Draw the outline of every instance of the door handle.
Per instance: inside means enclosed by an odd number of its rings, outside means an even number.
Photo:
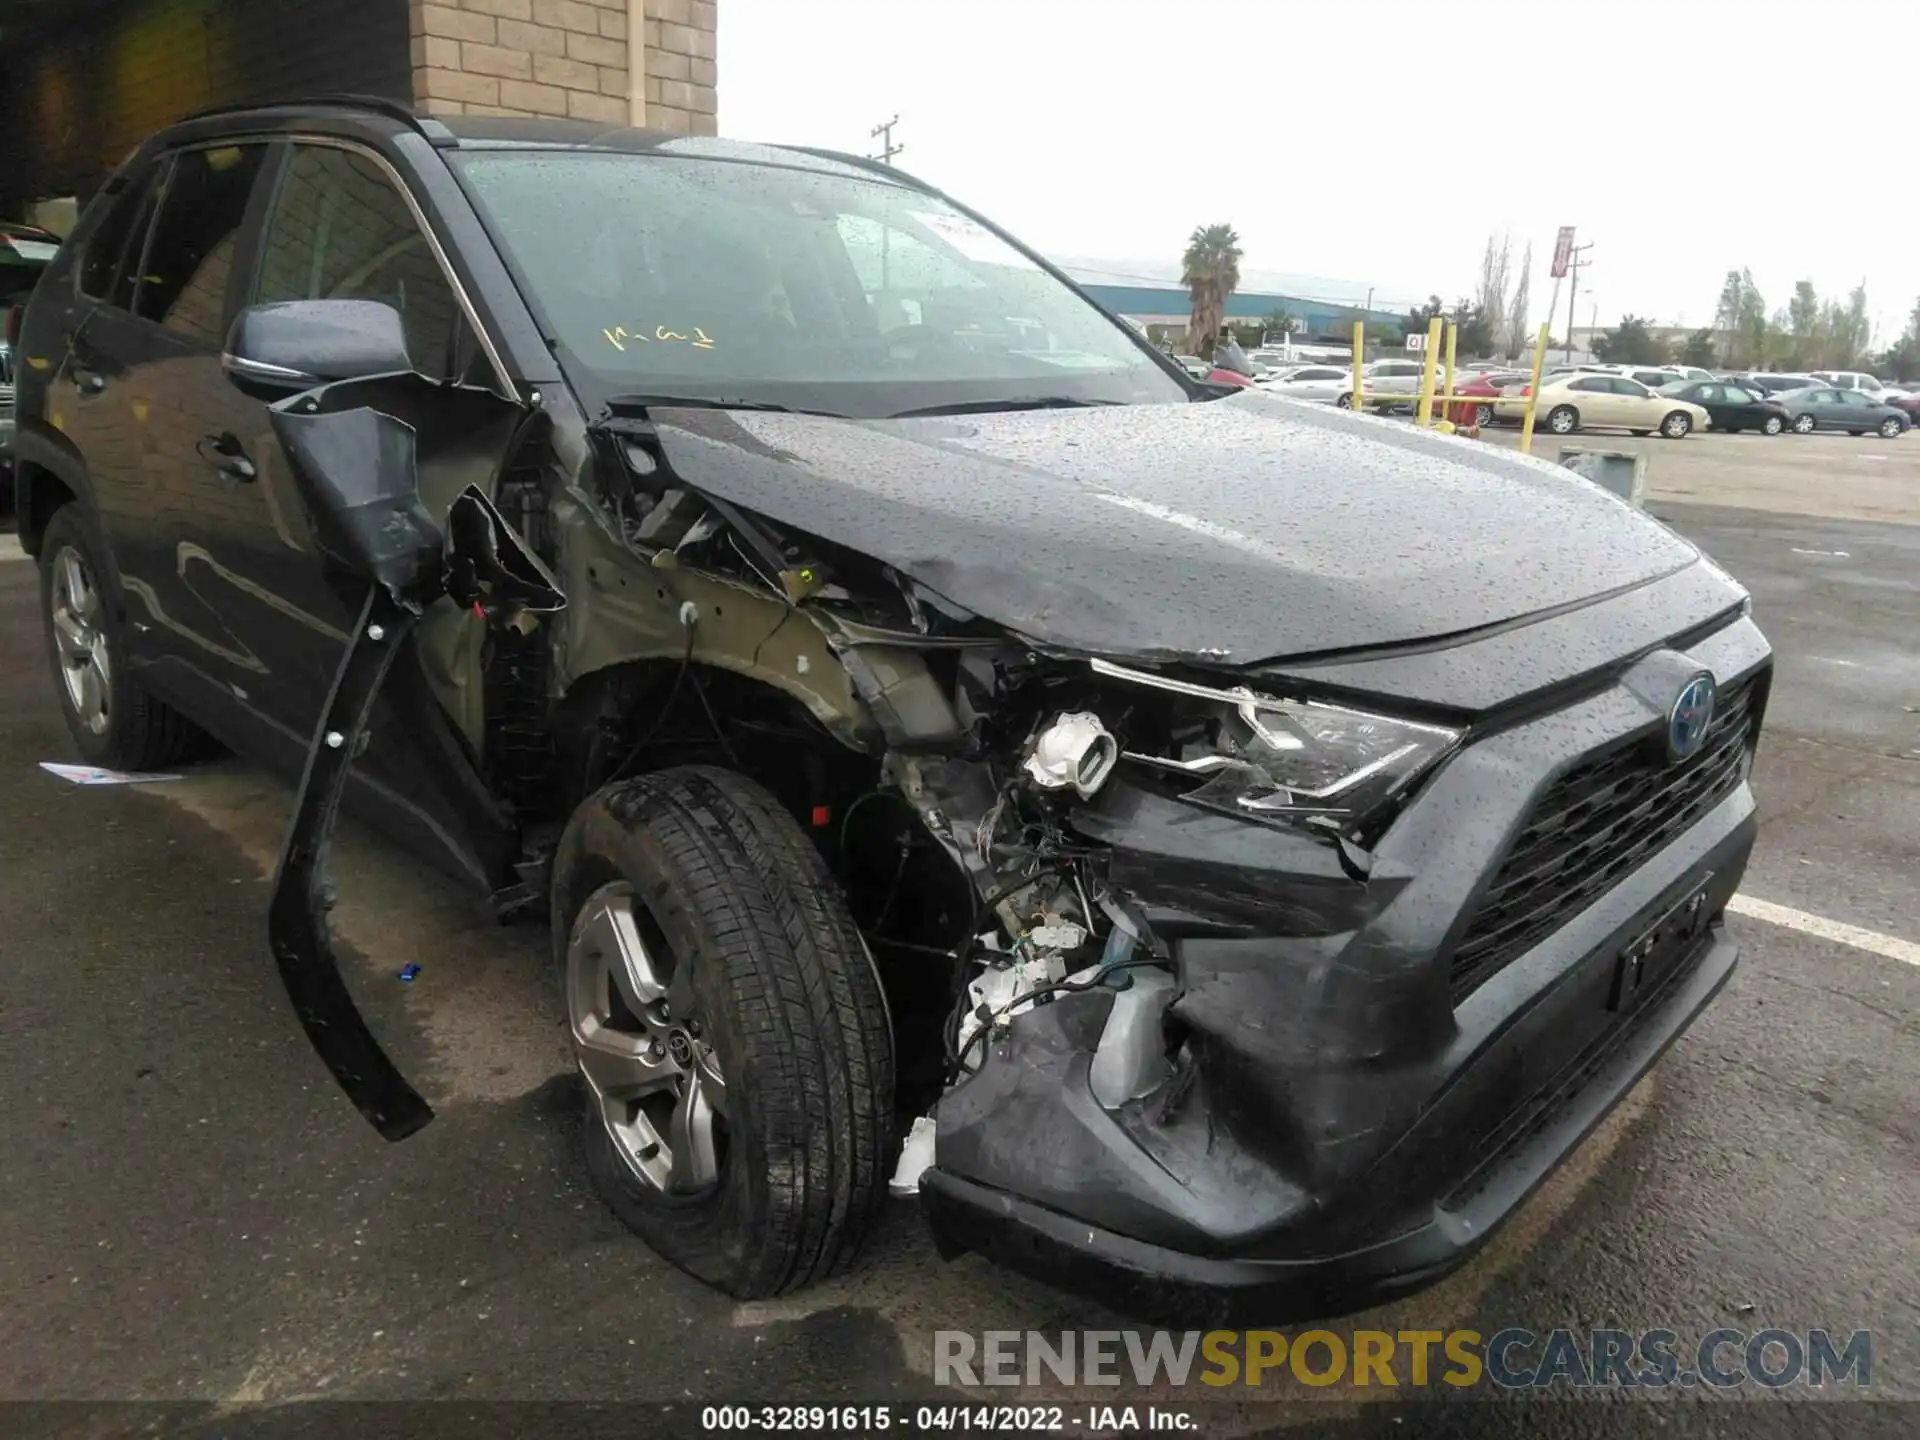
[[[106,377],[99,372],[79,366],[70,368],[69,377],[76,390],[83,395],[102,393],[107,385]]]
[[[196,452],[221,475],[239,482],[253,482],[257,476],[257,468],[245,452],[241,441],[231,431],[203,436],[196,444]]]

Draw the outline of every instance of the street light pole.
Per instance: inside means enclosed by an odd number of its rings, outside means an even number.
[[[1579,271],[1590,263],[1581,258],[1592,246],[1593,242],[1571,248],[1569,258],[1570,290],[1568,326],[1565,351],[1565,361],[1571,364],[1575,321]]]

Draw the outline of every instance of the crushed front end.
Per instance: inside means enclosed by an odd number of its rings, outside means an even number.
[[[1726,981],[1738,955],[1721,922],[1754,842],[1753,804],[1746,783],[1771,671],[1767,642],[1738,609],[1709,626],[1523,700],[1474,713],[1405,699],[1405,658],[1380,662],[1381,684],[1403,698],[1361,703],[1372,665],[1340,666],[1340,701],[1302,700],[1299,679],[1047,656],[1019,647],[961,651],[954,689],[973,757],[893,755],[899,780],[982,889],[944,1035],[949,1084],[932,1110],[932,1159],[917,1179],[942,1249],[978,1251],[1140,1313],[1277,1321],[1340,1312],[1421,1286],[1465,1259],[1617,1102]],[[1437,662],[1467,674],[1515,642],[1513,632],[1452,648]],[[1679,704],[1710,676],[1708,718]]]

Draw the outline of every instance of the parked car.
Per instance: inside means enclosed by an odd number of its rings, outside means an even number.
[[[1859,390],[1815,386],[1780,393],[1775,397],[1788,411],[1790,428],[1796,433],[1805,434],[1820,430],[1839,430],[1857,436],[1872,432],[1886,438],[1896,437],[1910,427],[1912,421],[1906,410],[1894,405],[1881,403]]]
[[[1213,368],[1210,362],[1198,355],[1179,354],[1172,358],[1193,377],[1203,379],[1207,377]]]
[[[1780,435],[1790,424],[1791,414],[1778,400],[1730,382],[1710,380],[1706,381],[1683,381],[1661,388],[1661,395],[1695,404],[1706,410],[1716,431],[1735,433],[1751,429],[1770,435]]]
[[[1877,400],[1884,401],[1885,386],[1878,378],[1867,372],[1819,370],[1809,373],[1812,381],[1836,389],[1861,391]]]
[[[4,338],[0,338],[0,518],[12,514],[14,507],[12,475],[12,446],[15,423],[11,344],[19,309],[24,305],[41,273],[58,252],[60,237],[40,228],[11,222],[0,222],[0,314],[6,318]]]
[[[1352,385],[1352,370],[1331,366],[1309,365],[1295,368],[1278,379],[1261,383],[1264,392],[1302,400],[1321,402],[1338,402],[1344,395],[1350,402]]]
[[[1807,375],[1792,373],[1758,372],[1738,372],[1725,378],[1746,388],[1768,395],[1778,395],[1789,391],[1817,386],[1819,382]]]
[[[1381,359],[1366,364],[1362,371],[1363,405],[1370,410],[1387,410],[1407,407],[1419,391],[1425,363],[1417,360]],[[1350,384],[1334,401],[1341,408],[1350,408],[1353,402]]]
[[[1502,395],[1512,392],[1516,393],[1530,381],[1530,373],[1508,369],[1477,372],[1456,380],[1454,392],[1457,397],[1465,397],[1465,401],[1457,400],[1451,407],[1447,418],[1457,425],[1471,425],[1481,429],[1491,425],[1498,416],[1496,402]]]
[[[35,558],[57,700],[82,758],[130,770],[180,764],[213,736],[299,781],[265,932],[294,1007],[260,1017],[264,1042],[303,1030],[363,1116],[398,1140],[433,1117],[353,1008],[324,927],[326,841],[340,798],[514,911],[544,907],[579,1087],[586,1165],[614,1214],[675,1264],[738,1297],[788,1292],[850,1265],[895,1178],[915,1190],[945,1253],[977,1249],[1134,1305],[1187,1295],[1275,1322],[1397,1296],[1459,1265],[1571,1153],[1726,983],[1739,953],[1723,923],[1756,837],[1749,777],[1773,665],[1740,586],[1673,531],[1544,461],[1198,384],[1003,232],[898,169],[848,156],[548,120],[416,116],[392,103],[330,99],[191,117],[143,143],[94,198],[29,305],[20,342],[21,544]],[[297,1164],[304,1113],[247,1141]],[[464,1003],[460,974],[434,978],[441,1007]],[[601,1282],[579,1276],[586,1324]]]
[[[1567,435],[1586,428],[1621,428],[1642,436],[1658,431],[1664,438],[1677,439],[1709,424],[1710,416],[1702,406],[1655,392],[1639,381],[1623,375],[1575,373],[1543,381],[1535,403],[1536,423],[1555,435]],[[1501,418],[1520,419],[1524,411],[1524,396],[1528,387],[1522,387],[1519,395],[1510,395],[1495,404]]]

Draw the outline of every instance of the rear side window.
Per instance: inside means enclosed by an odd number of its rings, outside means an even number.
[[[267,151],[261,143],[184,151],[176,156],[135,291],[134,312],[178,334],[215,346],[223,340],[227,317],[227,296],[240,235],[254,184]]]
[[[330,147],[304,145],[297,147],[275,201],[264,244],[256,295],[257,303],[325,298],[375,300],[390,305],[402,315],[414,368],[438,379],[449,374],[454,340],[463,321],[454,292],[404,198],[377,164],[361,154]]]

